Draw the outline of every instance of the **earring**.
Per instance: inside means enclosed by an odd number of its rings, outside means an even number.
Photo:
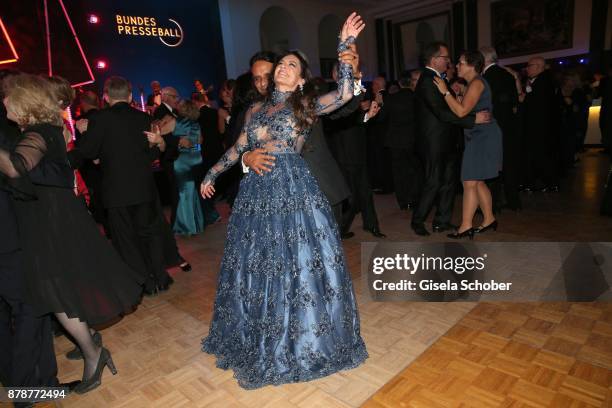
[[[303,84],[299,84],[298,87],[301,94],[303,91]]]

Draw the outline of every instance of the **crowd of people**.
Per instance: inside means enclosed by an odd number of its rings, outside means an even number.
[[[103,104],[95,92],[82,90],[75,102],[75,92],[65,79],[5,71],[2,78],[3,111],[0,117],[0,223],[6,227],[0,237],[0,295],[2,301],[0,383],[11,386],[59,386],[52,337],[52,317],[77,345],[66,357],[85,361],[82,379],[63,386],[82,394],[99,386],[104,368],[118,372],[96,326],[107,325],[136,309],[143,295],[154,296],[169,289],[174,281],[166,269],[175,265],[188,272],[192,267],[179,253],[175,235],[195,236],[220,218],[212,196],[221,192],[231,209],[210,330],[201,349],[217,357],[217,367],[233,370],[240,385],[248,389],[314,379],[360,365],[369,356],[360,334],[359,314],[340,239],[353,238],[352,221],[361,212],[364,231],[383,239],[372,194],[395,192],[400,211],[412,210],[411,227],[417,235],[430,235],[424,223],[435,206],[432,229],[456,240],[499,228],[494,214],[503,205],[519,211],[521,190],[558,191],[558,177],[571,167],[583,146],[589,101],[603,93],[602,134],[609,135],[610,82],[603,79],[587,93],[569,72],[557,83],[542,58],[532,58],[526,67],[527,81],[514,71],[498,65],[494,48],[461,52],[455,70],[447,45],[436,41],[424,48],[423,69],[404,73],[396,84],[387,85],[383,76],[375,77],[370,90],[364,89],[356,40],[365,25],[354,12],[346,21],[339,36],[338,62],[332,70],[333,84],[311,75],[307,58],[297,50],[278,55],[263,50],[251,57],[249,72],[221,84],[218,104],[210,100],[212,89],[196,79],[191,97],[183,100],[175,88],[154,81],[145,108],[134,104],[130,82],[116,75],[104,81]],[[463,189],[461,225],[451,223],[459,181]],[[77,107],[75,123],[63,114],[70,105]],[[479,208],[483,218],[476,228],[474,219]],[[170,207],[168,218],[163,210],[163,201]]]

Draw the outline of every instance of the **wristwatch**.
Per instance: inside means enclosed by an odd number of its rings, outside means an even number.
[[[446,91],[443,96],[445,97],[449,95],[450,95],[450,91]]]

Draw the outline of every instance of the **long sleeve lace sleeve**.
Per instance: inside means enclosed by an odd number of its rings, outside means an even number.
[[[347,103],[354,96],[354,85],[352,69],[351,65],[340,62],[338,68],[337,89],[321,96],[317,99],[316,106],[316,111],[317,115],[323,115],[332,112]],[[340,42],[338,46],[338,53],[345,51],[356,40],[352,36],[343,42]]]
[[[218,176],[233,166],[239,159],[242,153],[248,150],[248,139],[246,129],[250,115],[248,113],[245,122],[245,124],[235,144],[227,150],[215,165],[210,168],[203,181],[204,185],[208,182],[213,184]]]
[[[0,148],[0,172],[9,178],[13,179],[26,176],[29,171],[36,166],[45,154],[47,149],[46,142],[40,134],[31,132],[25,134],[15,147],[14,151],[8,151]]]
[[[32,132],[24,135],[12,150],[0,149],[0,176],[6,179],[6,185],[13,193],[14,197],[23,199],[35,196],[34,188],[27,174],[38,164],[45,154],[47,150],[46,142],[40,134]]]

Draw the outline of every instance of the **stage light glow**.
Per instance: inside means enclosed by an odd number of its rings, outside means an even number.
[[[58,0],[65,16],[78,47],[82,58],[86,66],[88,72],[90,76],[90,80],[75,84],[71,86],[75,88],[77,87],[95,82],[95,78],[92,71],[89,63],[85,55],[83,48],[77,35],[74,27],[71,21],[67,11],[63,2],[63,0]]]
[[[582,64],[583,64],[587,61],[583,58],[582,58],[578,61]]]
[[[5,60],[0,61],[0,65],[2,64],[16,62],[19,58],[19,57],[15,49],[8,33],[5,27],[1,18],[0,19],[0,28],[2,32],[8,43],[10,49],[13,55],[13,58],[12,58]]]
[[[98,24],[100,20],[98,16],[94,14],[89,14],[88,17],[88,22],[91,24]]]
[[[102,70],[107,68],[107,62],[103,60],[98,60],[97,62],[96,60],[96,65],[97,69],[98,69]]]
[[[67,121],[69,125],[69,129],[72,136],[72,141],[76,140],[75,135],[75,131],[73,118],[71,108],[70,106],[66,108],[67,117]]]

